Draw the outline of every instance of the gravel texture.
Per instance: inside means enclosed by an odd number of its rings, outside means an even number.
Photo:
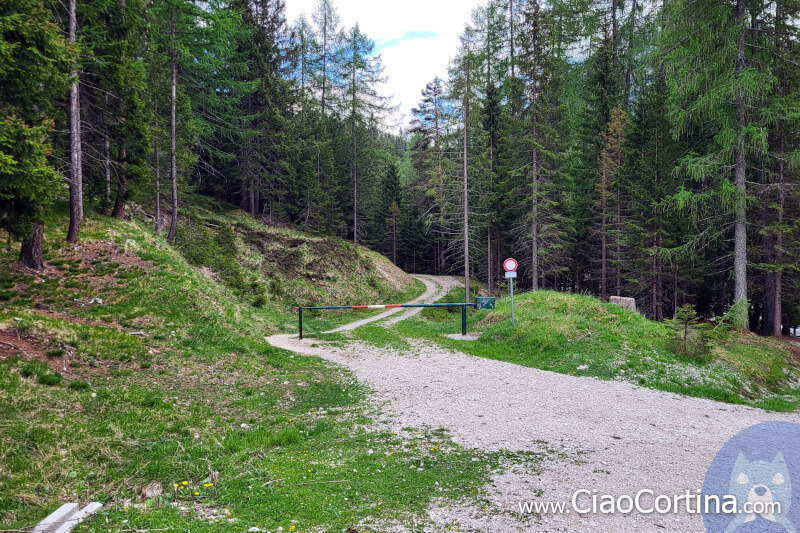
[[[635,514],[522,516],[517,513],[518,501],[569,502],[575,489],[597,489],[598,494],[623,495],[650,488],[657,494],[675,495],[701,488],[707,467],[725,442],[743,428],[765,421],[780,420],[800,423],[800,415],[774,413],[642,388],[629,383],[564,375],[466,355],[416,341],[403,353],[352,342],[344,349],[312,345],[317,341],[284,335],[269,338],[273,345],[329,360],[351,369],[359,380],[369,384],[393,426],[447,428],[455,442],[467,448],[487,450],[537,451],[551,449],[538,474],[515,468],[495,478],[489,494],[489,510],[467,506],[437,506],[429,510],[429,517],[440,525],[456,523],[465,531],[624,532],[704,532],[701,516],[688,514],[652,515]],[[442,293],[455,281],[426,276],[426,298]]]

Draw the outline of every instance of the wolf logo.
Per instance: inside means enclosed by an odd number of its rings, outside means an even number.
[[[798,533],[787,516],[792,502],[792,487],[789,469],[782,453],[778,452],[771,462],[758,460],[750,461],[741,451],[735,461],[730,480],[730,495],[735,496],[739,506],[739,512],[727,527],[724,533],[733,533],[742,526],[756,520],[758,516],[770,522],[778,524],[788,533]],[[749,503],[749,513],[744,512],[745,502]]]

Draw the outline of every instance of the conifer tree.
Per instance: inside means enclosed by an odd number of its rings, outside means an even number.
[[[54,103],[67,89],[67,67],[75,56],[52,19],[52,13],[36,0],[9,0],[0,4],[0,228],[6,230],[13,239],[22,240],[20,262],[25,266],[37,270],[43,268],[43,211],[61,190],[61,177],[51,162],[53,132],[57,114]]]
[[[344,87],[342,104],[349,124],[351,148],[349,165],[352,191],[352,237],[354,242],[358,242],[364,236],[359,224],[362,215],[359,203],[359,164],[360,154],[363,149],[359,140],[369,141],[369,137],[364,137],[362,133],[367,125],[367,121],[383,115],[388,109],[387,99],[379,95],[377,86],[385,81],[383,74],[384,69],[379,55],[374,55],[374,42],[361,32],[357,24],[342,37],[341,68],[339,75]]]
[[[733,8],[726,2],[673,0],[665,4],[666,25],[661,37],[667,81],[670,91],[668,110],[676,134],[681,135],[710,123],[712,127],[713,142],[707,144],[703,152],[695,151],[683,158],[681,166],[690,183],[677,197],[678,203],[696,213],[701,213],[707,224],[701,235],[703,241],[722,235],[720,230],[733,230],[733,288],[734,324],[739,329],[748,330],[747,257],[747,174],[752,165],[748,160],[761,159],[767,148],[767,140],[759,116],[754,111],[776,82],[773,73],[759,68],[748,59],[748,44],[752,44],[753,30],[749,23],[758,19],[757,14],[749,11],[744,0],[736,0]],[[686,39],[685,35],[695,35],[695,39]]]

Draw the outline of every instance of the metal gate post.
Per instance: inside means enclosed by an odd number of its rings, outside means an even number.
[[[303,309],[304,308],[300,307],[298,308],[299,312],[299,339],[302,340],[303,338]]]
[[[462,305],[462,336],[466,336],[467,334],[467,314],[466,310],[467,306],[466,305]]]

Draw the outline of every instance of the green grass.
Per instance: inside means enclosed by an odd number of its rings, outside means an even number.
[[[497,308],[493,311],[468,311],[469,332],[482,332],[478,341],[460,341],[443,338],[445,333],[458,333],[460,328],[460,309],[426,309],[415,318],[378,332],[379,325],[357,329],[351,336],[383,346],[399,346],[409,338],[423,338],[449,348],[474,355],[571,375],[596,377],[606,380],[621,380],[656,389],[731,403],[746,404],[774,411],[796,411],[800,403],[800,389],[789,384],[800,376],[797,360],[781,341],[733,333],[716,335],[711,360],[673,353],[670,348],[672,332],[666,324],[651,321],[640,315],[590,297],[545,291],[521,294],[515,298],[516,324],[512,326],[510,319],[510,299],[497,299]],[[445,301],[462,301],[463,289],[452,289]],[[323,335],[323,339],[343,341],[347,338]]]
[[[0,328],[39,343],[38,360],[30,361],[21,355],[0,360],[0,529],[27,529],[65,501],[102,501],[107,507],[85,525],[87,531],[125,531],[133,529],[170,529],[178,531],[245,531],[252,527],[287,531],[334,530],[420,519],[433,499],[457,500],[481,498],[490,474],[513,464],[536,468],[537,454],[483,453],[459,448],[442,432],[408,429],[396,434],[373,426],[374,409],[368,405],[363,388],[342,368],[270,347],[264,336],[297,330],[292,293],[270,294],[262,308],[253,306],[249,295],[225,280],[210,280],[141,222],[123,222],[92,214],[83,225],[82,247],[110,241],[120,249],[128,238],[137,242],[128,258],[114,253],[112,247],[101,245],[95,257],[80,259],[62,242],[67,213],[62,204],[49,215],[44,253],[51,270],[36,277],[14,268],[15,250],[0,255],[0,284],[22,288],[21,293],[0,305]],[[362,302],[409,300],[423,291],[416,281],[399,290],[379,280],[375,270],[364,262],[336,298]],[[266,267],[245,261],[244,231],[237,228],[237,255],[244,279],[269,280]],[[310,325],[323,331],[354,318],[352,312],[310,316]],[[301,272],[288,291],[300,286],[317,295],[324,290]],[[152,482],[164,488],[161,498],[144,500],[139,491]],[[242,215],[233,214],[248,231],[273,231]],[[285,238],[318,239],[288,230],[274,230]],[[51,314],[34,309],[36,302],[51,306]],[[353,246],[359,256],[374,260],[369,253]],[[275,279],[284,280],[287,272],[276,272]]]

